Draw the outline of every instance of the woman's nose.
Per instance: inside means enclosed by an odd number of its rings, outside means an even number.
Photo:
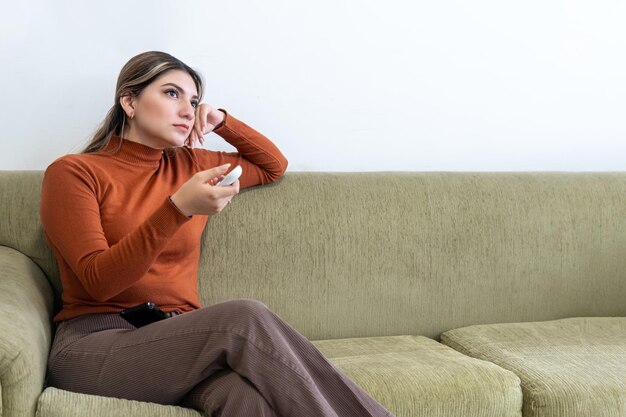
[[[181,116],[191,119],[193,118],[195,113],[195,109],[190,102],[182,105],[180,110]]]

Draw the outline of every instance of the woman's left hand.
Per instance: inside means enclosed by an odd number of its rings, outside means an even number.
[[[213,108],[207,104],[203,103],[196,108],[194,127],[184,144],[193,148],[197,143],[204,144],[204,136],[214,130],[214,128],[224,120],[225,116],[223,112]]]

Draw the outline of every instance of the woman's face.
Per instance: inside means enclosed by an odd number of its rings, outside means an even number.
[[[176,146],[182,146],[193,128],[195,116],[195,110],[198,105],[197,89],[192,78],[187,72],[180,70],[172,70],[163,74],[146,87],[137,97],[131,97],[127,98],[130,107],[123,106],[127,114],[135,115],[131,122],[127,121],[129,127],[123,138],[159,149]],[[126,99],[122,98],[122,103]]]

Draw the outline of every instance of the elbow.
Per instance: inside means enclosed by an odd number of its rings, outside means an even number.
[[[109,292],[107,292],[105,288],[97,289],[92,288],[91,290],[88,290],[88,293],[93,300],[99,303],[104,303],[108,301],[113,298],[116,294],[113,294]]]
[[[268,182],[274,182],[281,178],[285,173],[287,169],[288,163],[287,159],[283,156],[280,158],[278,166],[279,165],[278,169],[268,172]]]
[[[108,301],[120,292],[116,289],[114,285],[111,285],[111,280],[102,274],[97,272],[94,265],[89,265],[83,269],[82,273],[79,275],[80,283],[87,295],[94,301],[99,303],[103,303]]]
[[[281,165],[282,169],[280,175],[281,176],[283,176],[287,169],[288,165],[288,160],[284,157],[283,156]]]
[[[98,303],[104,303],[108,301],[111,297],[106,296],[102,296],[102,294],[94,293],[90,293],[90,296],[92,300]]]
[[[95,302],[102,303],[106,302],[115,296],[115,294],[110,293],[110,289],[107,289],[106,286],[103,286],[95,284],[88,284],[83,281],[83,287],[88,296]]]

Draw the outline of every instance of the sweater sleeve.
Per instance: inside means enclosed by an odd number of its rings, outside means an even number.
[[[148,270],[158,255],[166,245],[173,234],[189,219],[177,210],[167,199],[141,224],[116,243],[109,246],[102,227],[97,193],[98,183],[80,167],[68,161],[58,160],[46,169],[42,185],[40,215],[47,239],[56,252],[74,273],[87,293],[96,301],[103,302],[115,296],[139,280]]]
[[[225,120],[213,131],[236,148],[238,152],[218,152],[196,149],[201,169],[209,169],[229,162],[232,168],[240,164],[243,171],[240,180],[241,188],[270,183],[280,178],[286,170],[288,161],[276,146],[265,136],[241,121],[229,114],[223,109],[218,109],[225,113]]]

